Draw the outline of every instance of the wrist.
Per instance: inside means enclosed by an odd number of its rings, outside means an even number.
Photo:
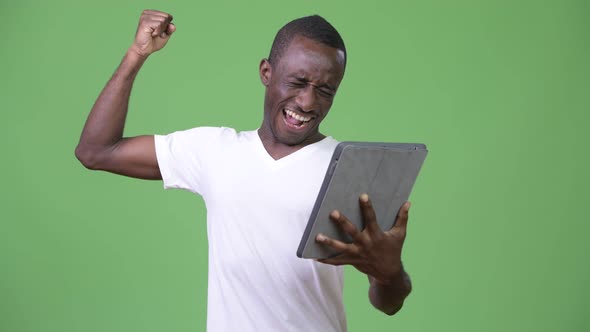
[[[137,74],[141,68],[143,64],[147,58],[147,56],[144,56],[137,52],[131,47],[127,51],[120,64],[113,76],[113,78],[121,79],[126,80],[134,80]]]
[[[135,44],[132,44],[132,46],[128,48],[127,52],[125,57],[128,58],[133,61],[138,62],[142,62],[146,60],[149,56],[150,55],[146,53],[141,51]]]
[[[407,275],[402,266],[400,268],[392,271],[386,275],[384,275],[377,277],[372,276],[372,279],[376,286],[389,287],[402,284],[406,278]]]

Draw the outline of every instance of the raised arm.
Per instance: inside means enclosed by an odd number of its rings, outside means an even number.
[[[157,162],[153,136],[143,136],[123,138],[123,132],[128,108],[129,98],[135,78],[143,64],[150,55],[164,47],[172,34],[176,29],[169,14],[157,11],[145,10],[142,14],[139,22],[134,42],[126,53],[121,63],[97,99],[87,119],[78,144],[75,151],[76,156],[85,167],[95,170],[102,170],[127,176],[145,179],[162,179]]]

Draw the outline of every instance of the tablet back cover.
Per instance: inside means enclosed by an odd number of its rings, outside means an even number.
[[[422,144],[400,143],[380,143],[342,142],[337,147],[332,158],[305,231],[301,240],[297,253],[298,257],[309,258],[325,258],[334,256],[339,253],[329,247],[317,243],[315,239],[318,233],[349,243],[353,242],[349,236],[339,229],[329,218],[330,211],[337,209],[356,225],[359,230],[364,229],[358,198],[363,193],[367,193],[372,201],[379,224],[382,230],[389,230],[393,225],[398,212],[401,206],[408,198],[419,171],[427,153],[426,146]]]

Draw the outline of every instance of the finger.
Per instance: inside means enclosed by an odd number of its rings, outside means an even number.
[[[352,256],[348,254],[342,254],[337,256],[329,258],[321,259],[316,260],[322,263],[327,264],[338,266],[343,265],[353,265],[361,263],[361,260]]]
[[[140,27],[144,32],[148,33],[153,37],[158,36],[162,31],[160,26],[164,23],[164,19],[160,18],[149,17],[145,17],[142,21]]]
[[[149,16],[160,16],[166,18],[170,18],[169,22],[170,21],[174,18],[173,17],[172,15],[161,11],[153,10],[145,10],[141,13],[144,15]]]
[[[168,27],[171,22],[172,18],[170,15],[165,16],[159,15],[145,15],[142,20],[144,23],[144,25],[148,27],[149,31],[153,37],[158,36],[167,31]]]
[[[359,198],[359,202],[363,219],[364,225],[369,231],[370,233],[374,234],[378,233],[382,233],[377,221],[376,215],[370,199],[369,198],[368,194],[364,193]]]
[[[395,228],[406,228],[409,216],[409,210],[412,204],[408,201],[403,204],[398,213],[394,227]]]
[[[160,37],[165,39],[170,37],[173,32],[176,31],[176,28],[174,24],[172,23],[170,23],[167,27],[165,31],[163,31],[160,35]]]
[[[346,264],[343,261],[330,258],[328,259],[318,259],[317,261],[321,263],[338,266]]]
[[[172,20],[172,16],[170,14],[169,16],[165,18],[165,23],[166,24],[162,25],[162,31],[160,35],[161,38],[167,38],[171,35],[174,30],[175,32],[175,28],[174,24],[170,21]]]
[[[165,34],[168,28],[169,24],[166,20],[167,19],[159,17],[155,17],[150,20],[150,27],[152,30],[152,37],[160,36],[164,33]]]
[[[353,251],[353,246],[352,244],[348,244],[338,240],[328,237],[323,234],[319,233],[316,237],[316,241],[319,243],[326,245],[334,249],[339,252],[349,252]]]
[[[350,235],[353,240],[357,239],[359,234],[360,234],[359,231],[355,225],[345,216],[337,210],[333,210],[329,215],[330,219],[337,223],[340,228],[349,235]]]
[[[164,13],[158,12],[144,11],[144,12],[141,17],[142,22],[143,21],[153,21],[164,22],[168,25],[173,19],[172,15],[171,15]]]

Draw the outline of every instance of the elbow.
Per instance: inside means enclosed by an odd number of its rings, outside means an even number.
[[[400,304],[394,307],[386,308],[382,308],[381,311],[387,315],[389,316],[393,316],[394,315],[402,309],[403,305],[403,300]]]
[[[404,304],[405,300],[409,294],[409,292],[407,292],[397,301],[393,303],[388,303],[387,305],[383,305],[379,306],[375,305],[376,308],[385,314],[389,316],[392,316],[399,312],[402,308]]]
[[[389,286],[383,287],[374,282],[371,283],[371,287],[369,289],[369,298],[372,305],[377,309],[387,315],[392,316],[399,312],[402,309],[404,302],[411,292],[412,290],[412,285],[408,275],[404,272],[398,283]]]
[[[391,306],[385,307],[380,310],[385,313],[387,315],[392,316],[399,312],[402,308],[404,304],[405,301],[410,294],[412,290],[412,287],[411,282],[409,278],[406,273],[406,277],[404,284],[403,290],[402,290],[400,295],[399,296],[399,301],[398,303]]]
[[[75,149],[75,155],[76,157],[84,167],[90,170],[100,170],[99,164],[100,164],[99,160],[100,160],[99,156],[100,154],[93,149],[90,148],[86,145],[79,143]]]
[[[400,300],[399,301],[399,302],[394,304],[390,304],[386,306],[376,307],[385,314],[389,316],[392,316],[399,312],[402,308],[404,304],[405,300],[409,294],[409,292]]]

